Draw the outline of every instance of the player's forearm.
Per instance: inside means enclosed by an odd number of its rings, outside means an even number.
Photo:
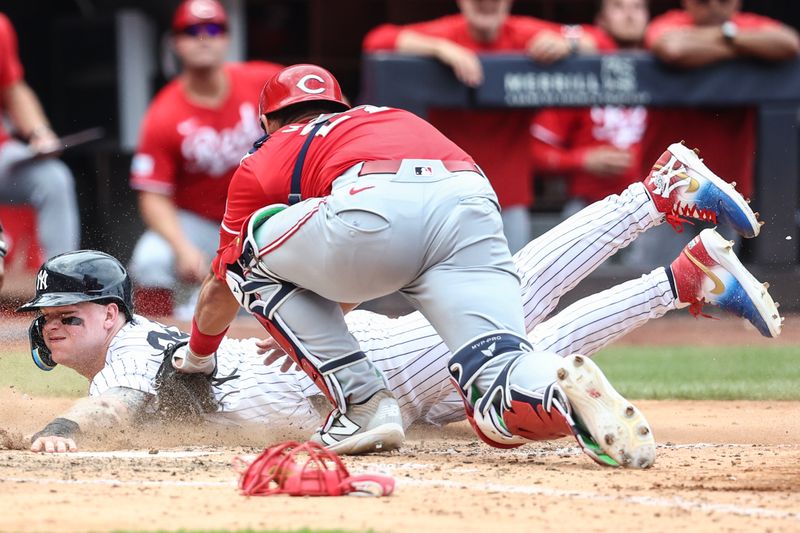
[[[797,56],[800,49],[800,43],[797,32],[790,28],[782,27],[765,30],[744,31],[735,36],[731,45],[741,55],[756,58],[767,61],[782,61],[791,59]]]
[[[719,61],[735,58],[738,54],[725,40],[719,27],[681,29],[666,33],[653,44],[652,52],[663,61],[672,65],[688,68],[699,67]]]
[[[190,341],[190,348],[196,355],[208,355],[214,352],[221,342],[221,338],[238,312],[239,304],[231,293],[227,284],[217,279],[213,273],[207,276],[202,285],[195,310],[192,333]]]
[[[396,52],[420,55],[441,59],[444,48],[448,46],[454,46],[454,44],[442,38],[425,35],[411,30],[406,29],[399,32],[396,42]]]
[[[30,87],[22,80],[4,89],[3,94],[3,101],[13,124],[22,137],[29,138],[44,130],[50,130],[50,125],[38,98]]]
[[[41,431],[34,435],[33,441],[41,437],[56,436],[73,439],[80,434],[92,434],[101,433],[129,426],[142,412],[150,396],[146,393],[137,390],[121,387],[115,387],[98,396],[83,398],[79,400],[65,412],[51,422]]]
[[[177,255],[181,255],[181,251],[189,245],[179,222],[177,209],[171,197],[156,193],[141,191],[139,195],[139,207],[142,218],[147,227],[160,235],[166,240]]]
[[[570,150],[565,148],[554,146],[538,139],[534,139],[533,143],[532,154],[535,172],[547,174],[571,173],[581,169],[583,165],[584,155],[584,150],[580,149],[576,149]]]

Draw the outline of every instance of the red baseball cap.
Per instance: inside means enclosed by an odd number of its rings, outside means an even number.
[[[186,0],[178,6],[175,12],[172,23],[172,28],[175,33],[180,32],[191,25],[206,23],[214,23],[227,26],[227,16],[224,8],[221,3],[216,0]]]

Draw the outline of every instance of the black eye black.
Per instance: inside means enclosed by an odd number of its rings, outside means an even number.
[[[65,317],[61,318],[61,322],[63,325],[74,326],[79,326],[83,324],[84,323],[83,319],[73,316],[69,316],[71,317]]]

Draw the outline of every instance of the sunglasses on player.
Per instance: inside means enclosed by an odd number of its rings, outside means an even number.
[[[205,35],[212,37],[223,35],[228,32],[226,26],[218,23],[199,23],[184,27],[180,32],[180,34],[194,37]]]

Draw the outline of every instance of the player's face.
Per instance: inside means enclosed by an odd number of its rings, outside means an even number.
[[[636,46],[642,42],[649,17],[647,0],[605,0],[596,22],[622,47]]]
[[[46,319],[42,331],[45,343],[52,353],[52,357],[55,362],[73,368],[80,368],[85,359],[96,357],[98,351],[103,349],[108,335],[109,305],[101,305],[88,302],[73,305],[43,308],[42,313]]]
[[[229,40],[226,28],[217,24],[207,23],[190,26],[174,36],[173,41],[175,51],[186,69],[205,69],[223,65],[229,44]]]
[[[730,19],[740,9],[740,0],[683,0],[684,9],[689,13],[696,25],[703,26],[707,25],[711,26],[716,25],[720,25]]]
[[[482,34],[494,35],[505,21],[510,11],[511,5],[513,0],[458,0],[458,5],[467,22],[468,25],[475,33]]]

